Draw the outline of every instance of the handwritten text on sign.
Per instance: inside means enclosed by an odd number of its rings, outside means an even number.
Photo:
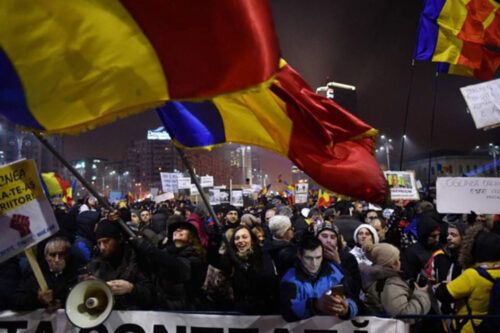
[[[500,178],[495,178],[477,177],[472,178],[468,177],[445,177],[438,178],[436,186],[437,188],[437,208],[439,213],[469,213],[473,211],[477,213],[488,214],[496,214],[500,213]]]

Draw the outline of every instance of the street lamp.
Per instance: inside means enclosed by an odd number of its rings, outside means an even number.
[[[385,151],[387,164],[387,170],[391,170],[390,165],[390,150],[393,150],[394,148],[392,145],[392,139],[389,138],[384,135],[381,135],[382,145],[380,148],[381,151]]]
[[[497,145],[492,144],[494,143],[490,143],[488,147],[488,153],[493,157],[493,161],[494,175],[496,178],[497,174],[497,156],[500,152],[500,147]]]

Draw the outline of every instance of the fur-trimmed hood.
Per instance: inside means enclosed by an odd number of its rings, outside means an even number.
[[[464,238],[459,257],[459,261],[463,268],[467,268],[472,266],[477,263],[492,261],[500,261],[500,235],[491,232],[482,225],[475,225],[467,230]]]

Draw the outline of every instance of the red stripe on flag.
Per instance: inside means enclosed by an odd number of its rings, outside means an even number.
[[[177,1],[159,0],[142,1],[122,0],[121,2],[138,23],[155,49],[162,65],[167,79],[170,97],[175,98],[205,97],[238,90],[260,83],[270,78],[278,70],[279,51],[270,8],[267,0],[214,0],[210,1],[188,0]]]
[[[324,187],[333,191],[358,198],[362,198],[375,203],[382,203],[387,195],[387,183],[381,170],[372,153],[374,144],[372,138],[366,138],[350,142],[350,138],[360,135],[372,128],[332,101],[313,93],[306,83],[299,75],[288,66],[280,71],[277,77],[280,84],[272,86],[272,91],[287,103],[287,113],[293,123],[288,156],[296,165]]]
[[[472,0],[466,5],[467,11],[467,15],[461,30],[458,36],[461,40],[475,43],[485,45],[484,36],[484,28],[483,23],[488,17],[494,9],[493,5],[489,1],[481,0]]]

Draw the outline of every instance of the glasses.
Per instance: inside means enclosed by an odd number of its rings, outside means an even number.
[[[368,216],[367,218],[371,220],[378,219],[378,216]]]

